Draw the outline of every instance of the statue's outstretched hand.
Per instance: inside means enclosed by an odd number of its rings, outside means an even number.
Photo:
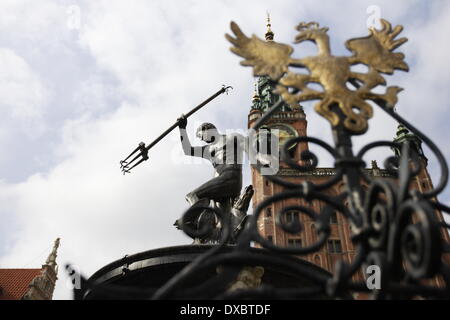
[[[182,115],[181,117],[177,119],[178,124],[179,128],[184,129],[186,128],[187,124],[187,117],[186,119],[185,115]]]

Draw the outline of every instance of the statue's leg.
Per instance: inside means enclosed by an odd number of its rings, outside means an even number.
[[[186,201],[190,204],[191,207],[196,206],[209,206],[209,204],[210,200],[206,198],[200,198],[198,194],[202,189],[203,184],[202,186],[189,193],[185,196]],[[191,216],[185,217],[185,223],[190,225],[191,228],[195,228],[197,224],[198,220],[198,215],[193,215]],[[174,224],[175,225],[177,229],[181,229],[181,219],[177,219]]]
[[[235,197],[239,196],[242,186],[242,173],[238,170],[226,170],[218,176],[208,181],[197,188],[186,196],[186,198],[190,203],[191,205],[197,201],[204,198],[217,200],[222,199],[229,197]]]
[[[215,206],[219,208],[221,211],[228,219],[232,218],[230,214],[234,198],[228,197],[215,202]],[[214,240],[218,242],[221,239],[223,230],[223,224],[226,222],[221,221],[217,221],[216,229],[214,230],[214,234],[211,236],[215,239]]]
[[[215,189],[222,184],[223,180],[218,176],[208,181],[186,195],[186,199],[189,204],[193,207],[199,207],[201,206],[206,207],[210,207],[210,201],[216,194],[216,192],[210,192]],[[185,223],[189,224],[191,228],[199,230],[205,225],[210,225],[215,226],[215,216],[212,212],[207,210],[203,210],[202,212],[195,212],[191,215],[185,218]],[[207,243],[214,236],[210,234],[204,239],[194,239],[194,244],[203,243]],[[180,218],[177,223],[181,223]]]
[[[210,200],[217,200],[227,198],[233,198],[239,195],[242,184],[242,175],[240,171],[229,170],[223,172],[218,176],[208,181],[186,195],[186,199],[191,206],[209,206]],[[215,220],[215,215],[210,211],[206,211],[199,214],[197,213],[191,217],[186,217],[185,221],[190,224],[195,229],[199,229],[205,223],[214,225]],[[213,237],[219,239],[219,238],[211,234],[200,240],[204,243],[211,241]],[[229,214],[231,207],[228,205],[222,208],[226,214]]]

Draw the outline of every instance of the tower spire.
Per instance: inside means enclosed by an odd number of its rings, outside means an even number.
[[[416,152],[418,156],[422,157],[426,162],[428,160],[427,159],[423,152],[422,147],[422,140],[416,135],[408,130],[404,125],[400,124],[398,124],[396,135],[393,140],[396,144],[397,143],[401,144],[405,142],[409,142],[414,152],[415,151]],[[396,156],[399,157],[401,156],[401,148],[393,148],[393,150]]]
[[[257,86],[257,82],[255,82],[254,87],[254,93],[252,99],[253,102],[259,100],[260,100],[260,99]]]
[[[48,265],[55,269],[56,265],[57,265],[56,261],[57,253],[58,248],[60,244],[60,238],[57,238],[54,243],[54,245],[52,251],[48,257],[46,261],[46,265]]]
[[[416,154],[424,160],[426,165],[428,160],[424,154],[422,147],[422,140],[418,136],[411,132],[402,124],[398,123],[396,134],[393,140],[393,142],[401,144],[405,142],[409,142],[412,149]],[[401,148],[395,147],[391,149],[394,151],[395,156],[400,157],[402,152]],[[394,111],[397,112],[396,108],[394,106]]]
[[[37,276],[29,283],[28,290],[21,299],[25,300],[50,300],[52,299],[55,286],[57,279],[58,267],[56,262],[57,252],[60,242],[60,238],[56,238],[53,248],[44,265],[42,265],[42,269],[41,273]]]
[[[266,41],[273,41],[274,37],[274,34],[271,29],[271,25],[270,16],[269,12],[267,12],[267,30],[265,34],[265,37]]]

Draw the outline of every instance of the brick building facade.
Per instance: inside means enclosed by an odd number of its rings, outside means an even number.
[[[307,247],[317,242],[318,235],[314,221],[307,215],[295,210],[287,213],[285,217],[288,222],[298,219],[302,227],[302,231],[297,234],[289,234],[276,224],[276,216],[285,208],[291,206],[301,206],[312,209],[315,213],[321,214],[325,203],[315,200],[309,202],[303,199],[296,198],[275,202],[264,209],[259,217],[258,226],[259,232],[262,236],[280,247]],[[355,257],[355,248],[351,239],[351,224],[338,212],[333,212],[330,217],[330,223],[331,233],[325,245],[317,251],[301,258],[315,264],[328,271],[333,272],[335,262],[341,260],[350,263]],[[265,124],[261,129],[279,129],[279,146],[281,146],[288,138],[307,136],[307,121],[306,116],[301,105],[293,105],[284,104]],[[260,77],[257,82],[251,108],[248,117],[248,126],[250,129],[266,110],[282,98],[274,93],[275,85],[268,77]],[[422,193],[434,188],[427,167],[428,161],[422,150],[420,139],[411,133],[403,126],[399,125],[394,141],[400,143],[408,140],[422,163],[422,168],[409,187],[418,190]],[[332,178],[336,173],[335,168],[316,168],[306,172],[302,172],[290,168],[286,163],[280,162],[280,168],[276,176],[284,180],[298,184],[309,182],[320,184]],[[257,207],[262,201],[285,190],[283,186],[273,183],[254,168],[252,168],[252,182],[255,192],[253,198],[253,208]],[[397,181],[387,170],[379,168],[376,161],[372,161],[372,167],[364,170],[368,176]],[[300,154],[309,149],[308,142],[302,142],[290,147],[289,153],[301,166],[306,164],[300,160]],[[335,197],[344,192],[344,182],[340,181],[323,192],[328,195]],[[442,228],[442,238],[449,243],[450,239],[447,229]],[[273,33],[270,28],[266,34],[266,41],[273,41]],[[363,280],[364,274],[360,272],[354,276],[354,280]],[[443,279],[435,278],[436,285],[444,286]],[[443,222],[442,212],[436,211],[437,218]],[[399,157],[402,150],[393,150],[394,154]],[[367,183],[362,180],[363,189],[367,190]]]

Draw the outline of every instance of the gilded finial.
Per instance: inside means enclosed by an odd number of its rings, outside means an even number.
[[[266,42],[267,41],[273,41],[274,37],[274,34],[271,29],[271,25],[270,16],[269,12],[267,12],[267,31],[265,35]]]

